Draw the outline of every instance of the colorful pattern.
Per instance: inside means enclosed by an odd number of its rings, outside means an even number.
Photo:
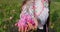
[[[48,0],[38,0],[36,1],[34,0],[32,8],[35,12],[34,13],[35,16],[39,16],[44,10],[44,8],[48,8]],[[39,7],[41,7],[39,9],[41,10],[39,11],[35,10]],[[38,4],[38,2],[39,2],[39,3]],[[39,5],[41,6],[38,6]]]
[[[23,13],[21,16],[21,19],[18,21],[17,26],[19,27],[23,27],[21,26],[26,27],[27,27],[28,24],[26,23],[28,22],[32,24],[33,25],[34,25],[34,21],[32,17],[30,17],[32,16],[27,13]]]
[[[21,8],[23,9],[22,13],[20,14],[20,18],[22,18],[18,21],[17,26],[20,27],[22,26],[26,27],[27,24],[27,22],[30,22],[31,24],[34,25],[34,21],[32,16],[37,16],[37,18],[41,20],[41,24],[44,25],[45,22],[45,23],[48,17],[48,11],[50,10],[48,9],[48,1],[47,0],[36,0],[28,5],[29,7],[27,7],[27,5],[26,5]],[[28,8],[28,10],[29,12],[27,12],[27,8]],[[39,24],[40,25],[40,24]],[[40,27],[40,26],[39,27]]]

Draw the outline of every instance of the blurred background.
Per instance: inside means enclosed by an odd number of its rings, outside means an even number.
[[[18,32],[17,29],[18,28],[13,25],[18,21],[20,13],[21,13],[21,9],[22,1],[24,0],[0,0],[0,32]],[[60,32],[60,0],[51,0],[50,7],[50,21],[49,32]]]

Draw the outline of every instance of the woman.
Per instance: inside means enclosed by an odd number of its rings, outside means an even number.
[[[38,26],[38,28],[37,28],[37,32],[48,32],[48,31],[46,31],[46,28],[47,26],[46,26],[46,23],[49,16],[49,13],[48,13],[49,12],[49,7],[48,6],[49,6],[48,0],[24,0],[23,4],[22,4],[22,12],[27,11],[28,10],[29,13],[30,13],[34,19],[37,19],[38,21],[37,22],[38,22],[38,25],[36,25],[35,27],[33,27],[34,28]],[[30,28],[32,29],[32,27],[30,27],[30,24],[28,23],[29,24],[28,30]],[[37,24],[36,21],[35,24]],[[32,26],[32,25],[31,26]]]
[[[20,20],[15,24],[18,27],[19,32],[21,31],[21,32],[26,32],[31,30],[34,30],[37,29],[37,25],[39,24],[37,23],[37,19],[34,17],[33,13],[31,13],[32,11],[30,11],[30,9],[33,10],[33,9],[31,9],[32,8],[32,2],[33,2],[33,0],[26,0],[27,2],[24,1],[23,5],[22,5],[22,10],[20,15]],[[34,21],[35,24],[32,23],[31,21],[30,22],[27,22],[25,20],[28,20],[29,21],[28,19],[32,17]],[[30,13],[31,17],[29,16]],[[31,3],[31,5],[29,3]],[[25,28],[24,28],[25,25]],[[28,15],[28,16],[27,15]],[[27,17],[26,16],[27,16]],[[30,22],[31,22],[31,23]],[[32,24],[33,24],[33,25]]]

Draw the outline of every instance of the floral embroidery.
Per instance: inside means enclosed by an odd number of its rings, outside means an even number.
[[[21,26],[26,27],[27,27],[27,22],[32,23],[30,24],[34,25],[34,21],[32,17],[30,17],[32,16],[27,13],[23,13],[21,16],[21,20],[20,18],[17,24],[18,27],[23,27]]]

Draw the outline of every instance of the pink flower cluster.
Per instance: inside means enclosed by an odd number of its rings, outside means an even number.
[[[17,27],[23,27],[21,26],[26,27],[28,25],[27,22],[31,23],[33,26],[35,24],[33,19],[32,16],[27,13],[23,13],[25,14],[22,14],[20,19],[17,23]]]

